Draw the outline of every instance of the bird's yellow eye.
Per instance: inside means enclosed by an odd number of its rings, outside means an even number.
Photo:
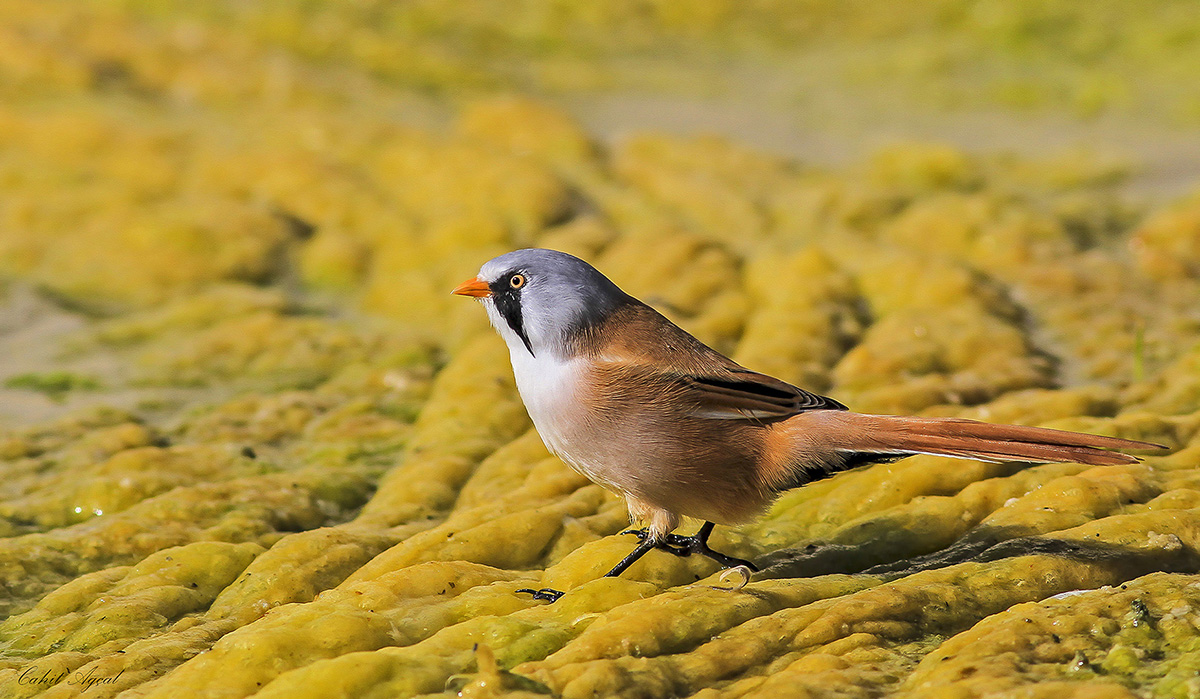
[[[527,281],[525,276],[521,274],[515,274],[510,277],[509,282],[510,286],[514,289],[519,289],[525,285]]]

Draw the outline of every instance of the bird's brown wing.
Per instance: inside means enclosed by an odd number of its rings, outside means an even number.
[[[597,356],[631,380],[670,392],[697,417],[712,419],[768,421],[786,418],[808,410],[826,409],[847,410],[846,406],[832,399],[812,393],[770,376],[749,370],[701,342],[647,306],[637,304],[624,308],[610,320],[620,331],[600,334],[609,341],[592,346]]]
[[[807,410],[829,409],[846,410],[846,406],[832,399],[809,392],[777,379],[739,367],[726,374],[683,374],[679,378],[685,397],[696,406],[695,416],[716,419],[735,419],[770,420],[787,418]]]

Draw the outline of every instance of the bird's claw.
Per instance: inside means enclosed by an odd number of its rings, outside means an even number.
[[[683,557],[702,551],[704,547],[696,537],[673,534],[668,534],[662,539],[656,542],[655,548]],[[648,528],[624,530],[620,535],[635,535],[640,542],[645,542],[650,536]]]
[[[744,566],[752,572],[757,572],[758,568],[751,562],[725,555],[715,551],[708,546],[706,540],[699,535],[685,536],[671,533],[655,543],[654,548],[667,552],[679,557],[687,557],[693,555],[701,555],[715,561],[724,567],[729,568],[740,566]],[[637,537],[640,542],[645,542],[650,535],[647,527],[639,529],[631,529],[621,532],[622,535],[631,534]]]
[[[709,549],[700,539],[694,536],[685,536],[674,534],[668,534],[658,547],[662,550],[669,552],[677,556],[686,557],[695,554],[705,554]]]
[[[554,603],[566,593],[550,588],[542,588],[538,589],[526,588],[522,588],[515,591],[517,593],[528,593],[532,595],[533,599]]]

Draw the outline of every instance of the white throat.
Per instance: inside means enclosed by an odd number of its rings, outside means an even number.
[[[565,458],[567,415],[576,405],[576,395],[581,366],[580,360],[566,358],[557,343],[546,342],[543,337],[530,335],[533,354],[492,303],[485,303],[490,321],[507,345],[518,391],[535,426],[548,449],[559,456]]]

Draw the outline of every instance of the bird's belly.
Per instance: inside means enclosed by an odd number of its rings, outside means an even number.
[[[621,476],[625,471],[624,465],[612,448],[615,435],[610,434],[587,416],[585,407],[570,401],[543,401],[535,406],[526,405],[532,420],[547,449],[590,480],[615,491],[629,493],[629,484]]]

